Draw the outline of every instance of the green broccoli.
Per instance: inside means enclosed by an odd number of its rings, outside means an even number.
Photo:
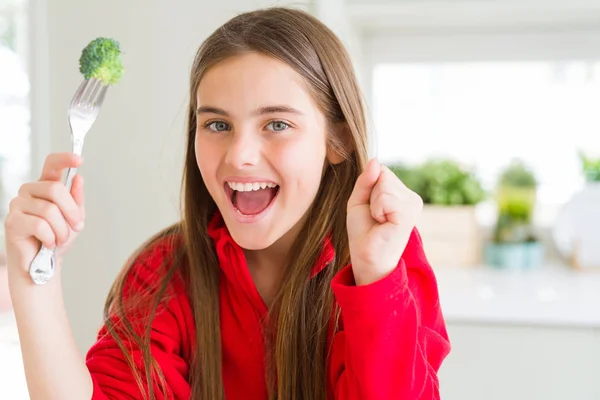
[[[104,85],[115,84],[120,80],[123,74],[124,70],[121,59],[120,43],[113,39],[100,37],[90,42],[83,50],[79,61],[80,71],[86,79],[96,78],[101,81]]]

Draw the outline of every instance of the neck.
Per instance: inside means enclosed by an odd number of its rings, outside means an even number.
[[[293,244],[302,226],[300,222],[269,247],[261,250],[244,250],[244,254],[246,259],[247,267],[260,294],[267,306],[271,305],[279,290],[283,276],[285,267],[289,261],[288,258]]]
[[[244,250],[244,252],[247,264],[249,270],[259,272],[261,273],[276,274],[283,270],[289,250],[278,248],[273,248],[274,246],[261,250]]]
[[[244,250],[248,270],[251,276],[257,290],[267,307],[270,308],[274,301],[280,288],[288,251],[280,248],[270,248],[257,251]]]

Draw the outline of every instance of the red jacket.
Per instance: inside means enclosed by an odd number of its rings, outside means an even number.
[[[328,367],[328,391],[332,400],[426,400],[439,399],[437,371],[451,348],[439,302],[437,285],[434,274],[426,259],[418,233],[415,229],[397,268],[391,274],[377,282],[364,286],[355,286],[351,265],[341,270],[332,282],[335,298],[341,309],[342,329],[333,336],[332,349]],[[215,243],[221,268],[220,291],[221,324],[224,390],[227,400],[267,400],[261,321],[267,310],[252,281],[242,250],[231,238],[221,218],[215,217],[209,227],[209,233]],[[190,399],[190,387],[188,383],[189,359],[195,337],[194,318],[184,284],[180,279],[174,279],[171,286],[175,294],[153,320],[151,331],[151,352],[163,371],[170,391],[169,399]],[[87,364],[94,383],[93,400],[120,399],[142,399],[137,384],[118,346],[103,327],[87,356]],[[135,276],[127,290],[144,290],[157,282],[156,270],[171,249],[166,243],[160,243],[135,263]],[[334,254],[332,245],[328,241],[313,271],[314,275],[327,266]],[[134,360],[141,360],[139,350],[132,353]]]

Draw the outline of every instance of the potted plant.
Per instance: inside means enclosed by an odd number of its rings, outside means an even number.
[[[573,267],[580,269],[600,269],[600,250],[598,246],[598,226],[600,226],[600,154],[595,157],[580,151],[579,156],[581,164],[581,171],[585,182],[583,188],[574,194],[570,201],[565,204],[554,225],[553,232],[554,243],[561,254]]]
[[[600,182],[600,156],[594,157],[588,155],[582,151],[580,151],[579,154],[582,170],[586,183],[590,184],[594,186],[596,183]]]
[[[533,217],[537,196],[537,189],[538,183],[533,173],[522,161],[516,160],[507,167],[500,176],[497,185],[496,197],[498,208],[498,214],[491,241],[485,248],[485,260],[488,265],[500,268],[533,268],[541,265],[543,254],[543,249],[533,230]]]
[[[422,197],[424,205],[423,211],[417,224],[430,263],[435,266],[446,266],[450,265],[467,266],[477,265],[481,263],[481,247],[479,226],[476,219],[475,206],[485,198],[486,194],[474,172],[451,159],[431,159],[417,166],[393,165],[389,167],[404,183],[408,187]]]

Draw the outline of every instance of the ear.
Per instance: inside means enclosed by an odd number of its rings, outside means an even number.
[[[352,152],[352,143],[350,130],[346,122],[341,122],[335,124],[331,129],[328,139],[327,148],[327,161],[331,164],[338,164],[346,160]]]

